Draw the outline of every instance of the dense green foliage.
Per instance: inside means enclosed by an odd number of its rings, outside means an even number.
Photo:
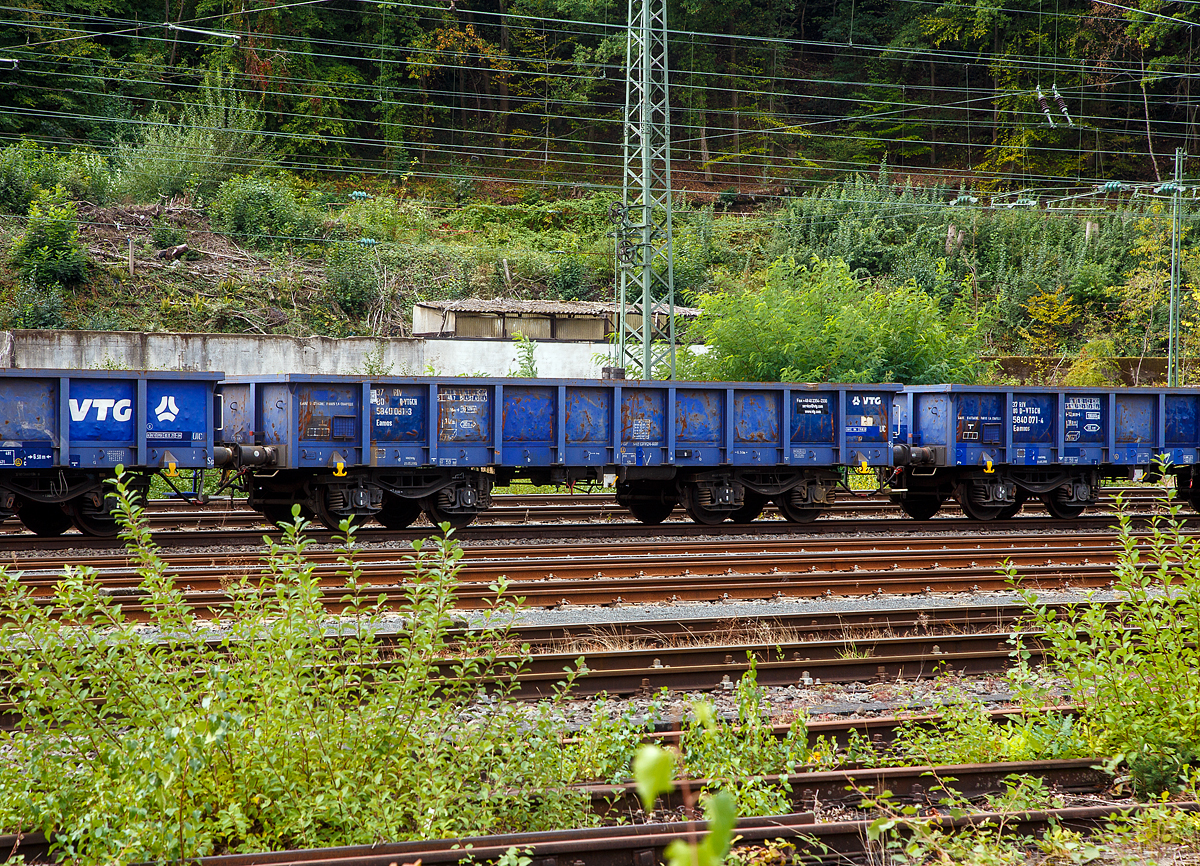
[[[539,830],[594,823],[585,793],[569,785],[605,777],[628,780],[633,750],[663,712],[611,722],[601,714],[570,743],[556,698],[534,709],[508,698],[508,690],[528,656],[528,647],[516,647],[505,629],[520,599],[508,600],[501,580],[489,622],[458,638],[450,633],[461,549],[452,538],[412,543],[402,605],[388,607],[363,578],[355,561],[353,532],[347,533],[339,558],[343,614],[332,620],[321,602],[324,592],[298,518],[269,549],[261,575],[236,580],[218,626],[192,609],[151,538],[140,507],[121,484],[118,513],[129,554],[140,576],[150,626],[129,620],[90,569],[67,568],[49,606],[14,574],[0,571],[0,633],[7,693],[21,722],[0,734],[0,830],[44,830],[67,859],[82,864],[186,859],[213,853]],[[728,790],[744,811],[778,811],[787,796],[777,783],[748,780],[749,775],[792,772],[808,758],[807,737],[800,719],[785,738],[775,737],[752,670],[737,686],[738,719],[721,721],[704,705],[683,725],[682,764],[692,778],[708,778],[710,791]]]
[[[1114,574],[1115,604],[1068,606],[1062,613],[1040,600],[1032,589],[1024,592],[1032,626],[1041,630],[1049,667],[1045,675],[1026,669],[1027,686],[1036,687],[1047,674],[1062,678],[1079,710],[1081,723],[1088,728],[1100,754],[1111,755],[1126,766],[1136,791],[1143,796],[1178,790],[1189,780],[1189,765],[1200,763],[1200,708],[1195,697],[1200,693],[1200,542],[1185,529],[1177,504],[1171,504],[1168,519],[1156,519],[1147,538],[1135,530],[1128,514],[1121,510],[1118,535],[1119,555]],[[1010,567],[1011,578],[1018,583],[1021,573]],[[1035,700],[1044,696],[1034,690]]]
[[[558,783],[559,729],[528,718],[503,693],[522,656],[503,661],[498,654],[509,647],[502,631],[484,629],[452,647],[448,631],[461,549],[452,540],[413,545],[401,630],[383,643],[383,604],[361,580],[348,537],[341,561],[347,614],[332,640],[320,586],[297,523],[272,547],[262,577],[244,578],[229,588],[233,601],[218,630],[188,607],[151,539],[139,509],[122,487],[121,512],[130,553],[140,573],[153,631],[128,620],[88,570],[69,569],[57,588],[53,609],[36,601],[14,573],[2,576],[6,681],[23,721],[16,731],[4,733],[0,777],[0,827],[57,831],[56,843],[72,862],[97,863],[185,859],[221,850],[242,851],[550,828],[579,813],[582,799]],[[450,676],[442,676],[437,663],[452,656]]]
[[[30,205],[24,230],[11,246],[10,257],[26,285],[42,289],[72,287],[84,280],[87,269],[87,257],[80,244],[75,204],[67,199],[66,191],[61,186],[51,189],[39,189]]]
[[[691,331],[708,347],[708,353],[688,359],[684,375],[733,381],[880,382],[924,383],[974,381],[983,370],[977,333],[960,304],[944,315],[934,298],[913,283],[890,288],[854,279],[846,263],[839,259],[801,264],[786,258],[768,268],[762,288],[704,296],[701,300],[703,312]]]
[[[6,134],[107,146],[125,140],[146,166],[170,157],[166,144],[181,145],[178,162],[207,171],[209,142],[177,125],[204,103],[218,69],[235,111],[256,110],[271,150],[247,149],[241,160],[277,159],[295,167],[439,174],[453,163],[462,167],[446,197],[467,197],[489,173],[579,183],[581,170],[600,165],[617,176],[612,144],[619,143],[626,6],[610,0],[485,0],[437,6],[338,2],[237,7],[208,0],[186,0],[176,5],[55,0],[15,10],[0,36],[0,55],[18,61],[0,92],[0,124]],[[1195,152],[1196,114],[1188,85],[1196,48],[1189,35],[1200,14],[1189,5],[1166,13],[1152,0],[1105,6],[1078,0],[1013,0],[1006,6],[963,0],[920,6],[882,0],[868,6],[831,0],[704,3],[668,2],[676,152],[694,177],[717,190],[838,176],[888,155],[897,165],[964,168],[992,181],[1031,186],[1086,177],[1151,178],[1168,175],[1165,158],[1177,144]],[[188,180],[187,168],[162,172],[162,192]],[[1036,101],[1039,89],[1048,98],[1049,119]],[[141,133],[148,122],[166,131]],[[258,122],[239,128],[256,134]]]
[[[55,151],[27,142],[0,149],[0,197],[23,216],[0,226],[11,255],[1,327],[67,327],[403,335],[413,303],[420,300],[496,297],[608,300],[615,260],[607,194],[571,192],[565,199],[527,193],[512,202],[466,200],[450,208],[436,201],[437,187],[406,179],[397,187],[373,178],[370,192],[280,170],[224,176],[263,140],[214,77],[206,90],[209,108],[243,130],[216,137],[193,125],[210,150],[183,185],[192,197],[165,201],[168,188],[136,182],[128,147],[104,157],[93,150]],[[1170,241],[1169,199],[1164,195],[1089,195],[1072,209],[1013,208],[937,187],[918,187],[883,164],[877,171],[795,196],[751,213],[730,213],[677,195],[674,252],[677,302],[708,311],[686,338],[714,342],[714,353],[688,368],[694,376],[821,378],[969,379],[985,372],[972,358],[981,353],[1059,357],[1034,372],[1062,379],[1083,345],[1096,357],[1072,372],[1072,382],[1113,382],[1118,374],[1110,357],[1165,355]],[[249,267],[201,286],[183,265],[208,253],[193,249],[177,267],[153,273],[141,291],[125,289],[120,252],[128,234],[142,256],[189,240],[210,227],[231,239],[232,249],[214,252],[217,264],[245,261]],[[1194,202],[1184,198],[1182,210],[1183,332],[1188,351],[1200,320]],[[98,231],[100,259],[90,267],[84,250]],[[148,162],[144,177],[176,185]],[[772,341],[748,340],[744,325]],[[132,205],[143,210],[129,218],[121,210]],[[843,261],[836,277],[822,269]],[[825,287],[802,289],[815,278]]]

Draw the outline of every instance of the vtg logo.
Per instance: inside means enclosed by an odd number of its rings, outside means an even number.
[[[165,394],[155,409],[156,417],[159,422],[172,422],[176,420],[179,410],[174,396]]]
[[[861,405],[870,406],[882,406],[882,396],[865,396],[855,395],[852,400],[852,405],[857,406]]]
[[[89,398],[81,401],[74,399],[70,399],[70,408],[71,420],[75,422],[82,422],[87,420],[90,413],[94,408],[96,421],[107,421],[110,408],[114,420],[121,422],[128,421],[132,415],[132,400],[128,399],[119,400],[99,398],[94,399]]]

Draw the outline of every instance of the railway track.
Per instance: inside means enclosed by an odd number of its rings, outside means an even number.
[[[496,862],[513,848],[543,866],[640,866],[661,862],[666,847],[676,840],[693,841],[708,830],[703,820],[659,823],[626,823],[592,828],[388,843],[345,847],[213,856],[194,861],[201,866],[333,866],[394,866],[401,863],[460,864],[467,850],[473,862]],[[1014,836],[1034,836],[1053,825],[1080,831],[1095,830],[1119,815],[1131,815],[1160,807],[1098,797],[1108,779],[1084,764],[1096,763],[1089,760],[897,768],[829,773],[796,774],[788,780],[794,789],[810,792],[820,804],[819,790],[852,784],[866,791],[890,790],[899,802],[928,805],[931,790],[949,789],[968,799],[1001,792],[1007,776],[1017,773],[1046,779],[1048,785],[1090,805],[1002,814],[983,809],[953,816],[935,813],[921,821],[949,833],[971,827],[1001,827]],[[801,811],[784,814],[739,819],[734,830],[737,848],[781,842],[793,847],[792,863],[858,863],[871,854],[868,830],[875,815],[863,819],[822,820],[819,812]],[[33,861],[48,855],[48,842],[40,833],[23,836],[0,836],[0,846]],[[1182,812],[1200,812],[1200,802],[1174,802],[1171,807]],[[623,798],[625,793],[597,788],[596,794]],[[645,821],[638,807],[630,805],[627,813]],[[906,835],[906,820],[899,819],[896,833]],[[843,789],[832,802],[844,803],[848,800]],[[698,791],[702,779],[689,789]]]
[[[533,606],[684,600],[711,601],[733,599],[988,590],[1008,588],[1007,580],[997,571],[1006,560],[1018,568],[1023,581],[1038,585],[1070,583],[1079,586],[1106,585],[1117,549],[1111,533],[1092,533],[1070,537],[1015,533],[990,536],[915,535],[895,539],[879,537],[805,540],[745,538],[593,544],[468,547],[461,561],[457,597],[461,607],[477,607],[493,595],[487,586],[503,575],[511,582],[511,592]],[[229,582],[261,573],[261,561],[257,553],[241,551],[167,552],[163,554],[178,585],[184,588],[192,605],[221,608]],[[81,553],[71,557],[72,565],[93,568],[98,579],[129,608],[136,603],[138,577],[123,554]],[[401,598],[409,569],[404,550],[368,548],[357,552],[363,581]],[[61,577],[61,559],[36,555],[13,559],[13,566],[23,572],[22,582],[34,592],[47,596]],[[318,579],[333,597],[344,586],[334,550],[310,551]]]
[[[663,524],[647,526],[632,520],[610,497],[598,495],[539,494],[497,495],[496,505],[468,527],[456,533],[463,540],[522,539],[533,524],[543,537],[653,536],[680,537],[721,534],[757,534],[818,535],[850,531],[850,521],[866,521],[868,531],[899,533],[951,527],[955,521],[979,530],[982,525],[966,521],[956,503],[949,501],[935,519],[920,522],[899,515],[885,495],[873,494],[860,498],[839,500],[828,515],[812,524],[793,524],[782,519],[770,505],[761,519],[750,524],[697,525],[686,518],[681,510]],[[199,508],[177,500],[152,500],[145,515],[160,544],[168,546],[202,546],[208,544],[256,544],[274,527],[238,500],[219,500]],[[81,536],[72,530],[59,537],[39,538],[26,531],[15,518],[0,523],[0,552],[21,551],[32,546],[40,550],[121,547],[120,539]],[[1068,522],[1050,517],[1038,502],[1028,504],[1019,517],[987,528],[1068,529],[1103,528],[1112,525],[1115,496],[1110,494],[1084,516]],[[363,542],[401,541],[427,536],[435,529],[425,522],[406,530],[390,531],[368,522],[357,534]],[[1123,493],[1128,510],[1144,519],[1160,511],[1161,499],[1151,490],[1133,488]],[[328,540],[333,533],[314,525],[308,533],[317,540]],[[1199,523],[1200,518],[1185,508],[1182,518]]]

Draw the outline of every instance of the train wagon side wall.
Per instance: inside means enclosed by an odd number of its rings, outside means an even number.
[[[891,408],[898,385],[822,385],[626,382],[566,380],[277,376],[229,380],[219,385],[223,443],[278,446],[278,468],[385,467],[600,467],[604,466],[702,468],[717,466],[890,466]]]
[[[205,468],[213,465],[214,416],[213,403],[214,388],[221,377],[219,373],[146,373],[119,371],[10,370],[0,370],[0,469],[72,468],[79,469],[111,469],[118,465],[146,468]]]
[[[1145,468],[1162,459],[1177,465],[1195,465],[1200,454],[1200,393],[1191,389],[1014,388],[947,385],[907,387],[896,397],[893,426],[895,443],[914,449],[928,449],[928,465],[939,467],[1038,466],[1101,466]]]

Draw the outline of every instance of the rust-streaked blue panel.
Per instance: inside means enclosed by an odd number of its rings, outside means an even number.
[[[1155,438],[1157,407],[1156,396],[1151,394],[1136,394],[1125,392],[1116,395],[1117,411],[1115,434],[1117,444],[1154,444]]]
[[[1015,393],[1012,399],[1011,417],[1013,445],[1027,444],[1032,445],[1054,445],[1056,435],[1056,395],[1052,393]],[[982,396],[998,396],[987,394]]]
[[[798,391],[791,394],[791,444],[796,445],[835,445],[836,426],[835,422],[836,408],[836,393],[817,393],[805,391]]]
[[[890,394],[855,391],[846,393],[845,424],[846,440],[848,444],[886,443],[888,439],[888,411],[892,399]]]
[[[14,443],[31,440],[58,444],[58,415],[59,383],[57,379],[47,378],[15,378],[5,377],[0,379],[0,407],[4,408],[0,422],[0,440],[6,443]]]
[[[723,440],[723,409],[725,392],[723,390],[678,388],[676,392],[676,444],[720,446]]]
[[[608,444],[611,440],[611,410],[612,392],[609,388],[568,387],[566,397],[566,440],[568,444]]]
[[[736,390],[734,394],[734,440],[736,444],[751,444],[778,445],[780,441],[781,392],[776,390],[764,391]]]
[[[1003,445],[1004,438],[1002,408],[1003,398],[1002,394],[986,392],[962,394],[957,397],[957,411],[955,425],[957,442],[970,445]]]
[[[557,398],[557,387],[521,386],[505,386],[503,390],[502,425],[504,443],[518,443],[550,445],[555,444],[555,423]]]
[[[356,444],[361,437],[361,424],[359,407],[362,391],[360,383],[341,385],[301,385],[296,388],[296,395],[298,414],[298,440],[302,441]]]
[[[423,444],[427,432],[428,388],[420,385],[373,385],[371,389],[372,416],[371,423],[373,442],[384,443]]]
[[[664,443],[666,389],[623,388],[621,398],[621,443],[637,446],[660,445]]]
[[[1165,429],[1167,446],[1190,448],[1200,447],[1200,395],[1190,394],[1166,394],[1165,399],[1166,428]]]

